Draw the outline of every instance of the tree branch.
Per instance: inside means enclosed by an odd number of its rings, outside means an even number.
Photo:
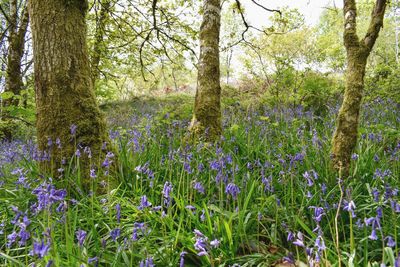
[[[260,7],[266,11],[270,12],[274,12],[279,13],[282,17],[282,12],[280,10],[276,9],[271,9],[267,8],[264,6],[260,4],[254,0],[251,0],[254,4]]]
[[[344,42],[346,47],[358,47],[359,45],[359,38],[357,34],[357,21],[356,23],[357,13],[356,4],[355,0],[344,0],[343,15],[344,13]]]
[[[362,41],[362,43],[368,51],[369,52],[371,51],[378,37],[380,30],[383,26],[383,23],[385,11],[387,4],[388,0],[376,0],[373,11],[371,15],[370,23],[366,34]]]

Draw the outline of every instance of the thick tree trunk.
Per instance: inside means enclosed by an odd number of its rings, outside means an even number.
[[[204,0],[204,12],[203,19],[200,30],[200,56],[198,68],[198,85],[195,98],[194,113],[190,129],[194,136],[202,138],[208,141],[212,141],[218,138],[221,134],[222,129],[221,122],[221,106],[220,101],[221,95],[220,76],[219,42],[221,14],[220,0]]]
[[[57,170],[63,159],[69,159],[77,149],[76,144],[81,148],[90,147],[93,155],[92,162],[98,163],[97,159],[101,154],[101,146],[106,137],[106,129],[104,120],[96,102],[91,77],[86,40],[86,30],[85,17],[87,10],[87,1],[79,0],[30,0],[29,7],[33,40],[37,119],[37,129],[39,149],[48,152],[51,156],[51,171]],[[63,148],[58,149],[54,142],[59,137]],[[70,128],[72,125],[76,125],[76,134],[72,136]],[[54,143],[49,147],[49,138]],[[43,164],[44,168],[48,169],[48,164]]]
[[[385,10],[387,4],[387,0],[377,0],[372,13],[369,27],[366,36],[360,41],[357,32],[357,25],[356,21],[357,15],[356,3],[355,0],[344,0],[344,15],[345,19],[344,32],[344,43],[347,53],[347,61],[346,84],[344,99],[337,118],[337,124],[332,143],[332,160],[334,168],[340,172],[342,177],[347,177],[349,174],[351,155],[357,143],[360,110],[364,86],[364,79],[366,66],[368,57],[382,28]]]
[[[106,51],[106,46],[104,40],[105,33],[105,29],[109,16],[111,5],[111,0],[104,0],[99,2],[101,4],[99,17],[97,19],[96,24],[95,37],[95,41],[93,49],[93,53],[91,59],[92,81],[94,87],[96,82],[100,76],[100,62]]]

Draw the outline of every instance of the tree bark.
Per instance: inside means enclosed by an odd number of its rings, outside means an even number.
[[[90,147],[93,155],[92,162],[98,163],[97,159],[101,156],[101,149],[103,141],[107,140],[105,122],[96,102],[95,96],[91,80],[91,75],[86,40],[86,31],[85,16],[87,12],[87,1],[81,0],[30,0],[29,7],[33,39],[35,83],[37,118],[37,127],[38,143],[40,151],[47,151],[51,157],[51,163],[43,163],[43,169],[53,171],[60,167],[63,159],[69,160],[78,148]],[[76,125],[76,134],[72,136],[70,128],[72,125]],[[54,144],[58,137],[61,142],[62,148],[60,149]],[[83,167],[87,178],[88,164]],[[52,140],[53,145],[49,145],[48,139]]]
[[[29,20],[29,14],[27,8],[24,9],[19,25],[18,24],[18,14],[17,10],[18,2],[17,0],[11,0],[10,3],[10,14],[11,12],[10,21],[11,19],[9,34],[9,45],[7,59],[7,66],[6,85],[5,92],[12,92],[15,96],[19,95],[23,87],[21,65],[24,52],[25,41],[25,37]],[[5,101],[5,106],[12,105],[18,105],[18,99],[13,98]]]
[[[29,15],[27,7],[24,8],[19,19],[18,12],[18,0],[10,0],[10,11],[8,25],[9,32],[8,41],[7,64],[5,84],[5,92],[13,93],[13,97],[4,100],[3,107],[18,106],[19,102],[18,95],[19,97],[24,86],[23,81],[23,77],[21,66],[24,53],[25,41],[25,37],[29,21]],[[14,126],[10,118],[9,113],[6,108],[2,120],[7,123],[1,129],[3,137],[8,140],[13,138],[12,134]]]
[[[92,57],[91,58],[92,81],[94,87],[96,83],[100,76],[100,62],[106,50],[106,46],[104,40],[105,33],[105,29],[109,16],[111,5],[111,0],[104,0],[100,2],[100,12],[99,16],[96,21],[95,40]]]
[[[198,69],[198,84],[195,98],[194,113],[191,124],[190,130],[196,138],[203,138],[208,141],[213,141],[219,137],[222,131],[221,120],[221,107],[220,100],[221,96],[220,75],[219,43],[221,16],[221,11],[220,0],[204,0],[204,12],[203,19],[200,30],[200,55]]]
[[[357,12],[355,0],[344,0],[344,15],[345,19],[344,32],[344,43],[347,53],[346,87],[343,102],[338,114],[336,130],[333,137],[332,146],[332,160],[334,168],[340,172],[343,177],[349,176],[351,155],[357,145],[359,118],[364,86],[364,79],[367,60],[382,27],[387,0],[377,0],[372,13],[369,27],[366,36],[360,41],[357,34]]]

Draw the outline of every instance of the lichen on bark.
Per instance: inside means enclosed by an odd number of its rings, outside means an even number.
[[[364,79],[367,60],[382,27],[385,10],[387,4],[386,0],[376,0],[376,2],[371,17],[369,28],[364,38],[360,40],[357,34],[357,12],[355,0],[345,0],[343,11],[345,21],[344,26],[344,43],[347,53],[346,87],[345,88],[344,98],[338,115],[336,128],[332,142],[332,159],[333,167],[338,170],[342,177],[349,176],[351,156],[357,144],[359,120],[364,86]]]
[[[203,139],[207,141],[214,141],[220,136],[222,131],[221,120],[221,107],[220,100],[221,96],[220,75],[219,45],[221,13],[220,0],[204,0],[204,10],[203,19],[200,30],[200,55],[198,67],[198,82],[195,99],[194,112],[190,128],[190,131],[196,139]]]

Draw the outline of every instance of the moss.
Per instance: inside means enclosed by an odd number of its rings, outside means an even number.
[[[82,150],[86,147],[90,147],[93,155],[91,162],[101,162],[104,157],[104,153],[101,149],[103,142],[107,140],[106,126],[102,115],[97,105],[91,80],[89,62],[86,41],[86,35],[85,12],[81,12],[82,3],[87,1],[75,1],[80,5],[78,9],[70,3],[66,8],[64,0],[31,0],[29,6],[31,14],[34,49],[36,102],[37,112],[37,130],[39,149],[50,153],[52,161],[42,163],[42,170],[56,175],[58,168],[62,165],[62,160],[71,158],[79,146]],[[83,177],[83,185],[88,184],[90,164],[86,158],[86,163],[81,165]],[[58,137],[62,144],[62,150],[54,147],[48,147],[48,139],[55,141]],[[76,136],[72,136],[69,129],[73,123],[77,126]]]
[[[198,71],[198,85],[196,93],[194,112],[191,125],[190,130],[195,138],[202,138],[211,141],[215,140],[220,136],[222,131],[221,118],[221,92],[220,79],[219,46],[220,24],[220,0],[208,0],[204,2],[204,12],[202,24],[200,30],[200,55]]]

